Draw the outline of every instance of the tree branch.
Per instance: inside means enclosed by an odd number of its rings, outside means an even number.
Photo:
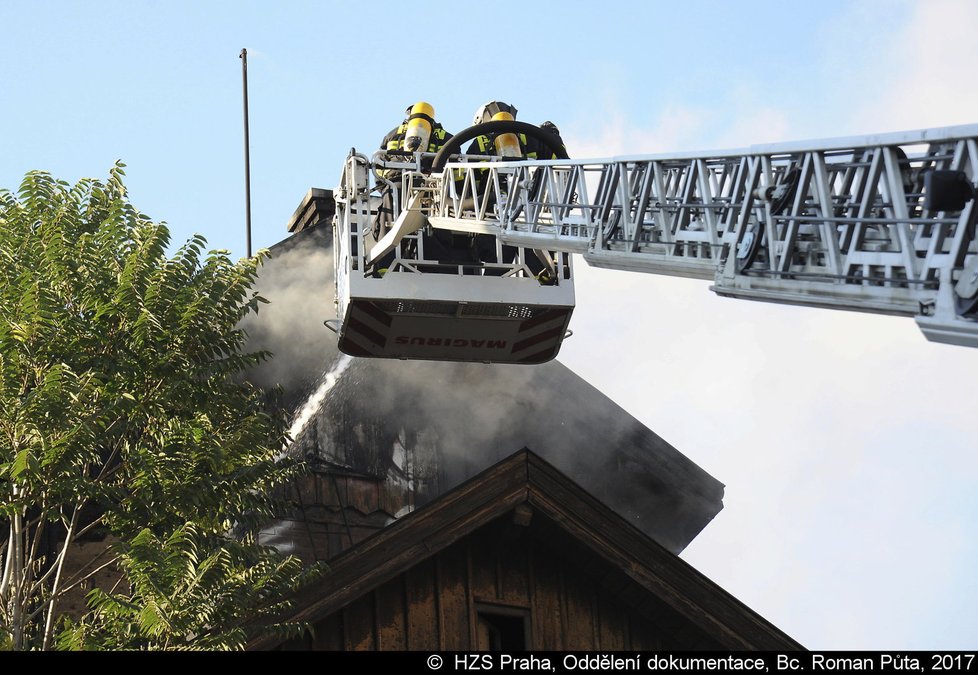
[[[67,530],[64,543],[58,557],[56,564],[56,572],[54,582],[52,586],[48,612],[45,623],[42,644],[42,650],[47,651],[53,629],[55,612],[60,595],[59,587],[64,564],[69,546],[73,543],[74,533],[84,500],[79,498],[75,501],[70,524]]]

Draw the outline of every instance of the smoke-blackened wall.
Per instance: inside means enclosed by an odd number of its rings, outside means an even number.
[[[723,486],[633,417],[557,361],[535,366],[469,364],[444,362],[359,359],[340,364],[335,335],[323,326],[323,319],[334,318],[332,262],[328,224],[304,230],[275,246],[257,285],[269,303],[248,327],[253,346],[268,348],[276,356],[255,372],[254,381],[264,386],[281,385],[296,409],[315,390],[321,374],[342,364],[342,375],[331,379],[328,393],[318,401],[308,423],[298,432],[293,450],[319,466],[342,467],[410,491],[412,505],[420,506],[506,456],[527,446],[674,553],[682,550],[722,507]]]

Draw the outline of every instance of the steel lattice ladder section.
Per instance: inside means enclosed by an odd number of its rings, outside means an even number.
[[[438,195],[430,220],[435,227],[496,234],[503,243],[580,253],[589,264],[600,267],[713,280],[712,290],[724,296],[915,317],[928,339],[978,347],[978,243],[975,236],[975,199],[954,211],[927,210],[924,184],[929,171],[958,171],[971,190],[978,176],[978,124],[865,137],[756,146],[741,150],[589,160],[481,163],[449,163],[444,173],[430,178]]]

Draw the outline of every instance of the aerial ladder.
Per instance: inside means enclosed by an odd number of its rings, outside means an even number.
[[[978,347],[978,238],[976,232],[975,182],[978,178],[978,124],[849,138],[759,145],[741,149],[578,160],[514,161],[459,155],[462,144],[484,133],[523,132],[558,147],[535,126],[513,121],[485,123],[459,133],[434,156],[417,152],[398,157],[349,153],[335,197],[334,248],[338,317],[333,322],[342,352],[359,356],[537,364],[555,357],[568,331],[574,300],[572,253],[597,267],[710,280],[720,296],[912,317],[930,341]],[[384,190],[393,200],[393,226],[379,240],[371,234]],[[475,259],[464,245],[481,236],[497,247],[489,261]],[[546,274],[533,274],[543,263]]]

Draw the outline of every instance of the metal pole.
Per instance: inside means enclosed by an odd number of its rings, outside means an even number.
[[[245,186],[246,208],[246,242],[247,256],[251,257],[252,253],[251,232],[251,206],[250,183],[250,155],[248,97],[247,56],[247,51],[244,47],[238,56],[242,59],[243,93],[244,127]]]

